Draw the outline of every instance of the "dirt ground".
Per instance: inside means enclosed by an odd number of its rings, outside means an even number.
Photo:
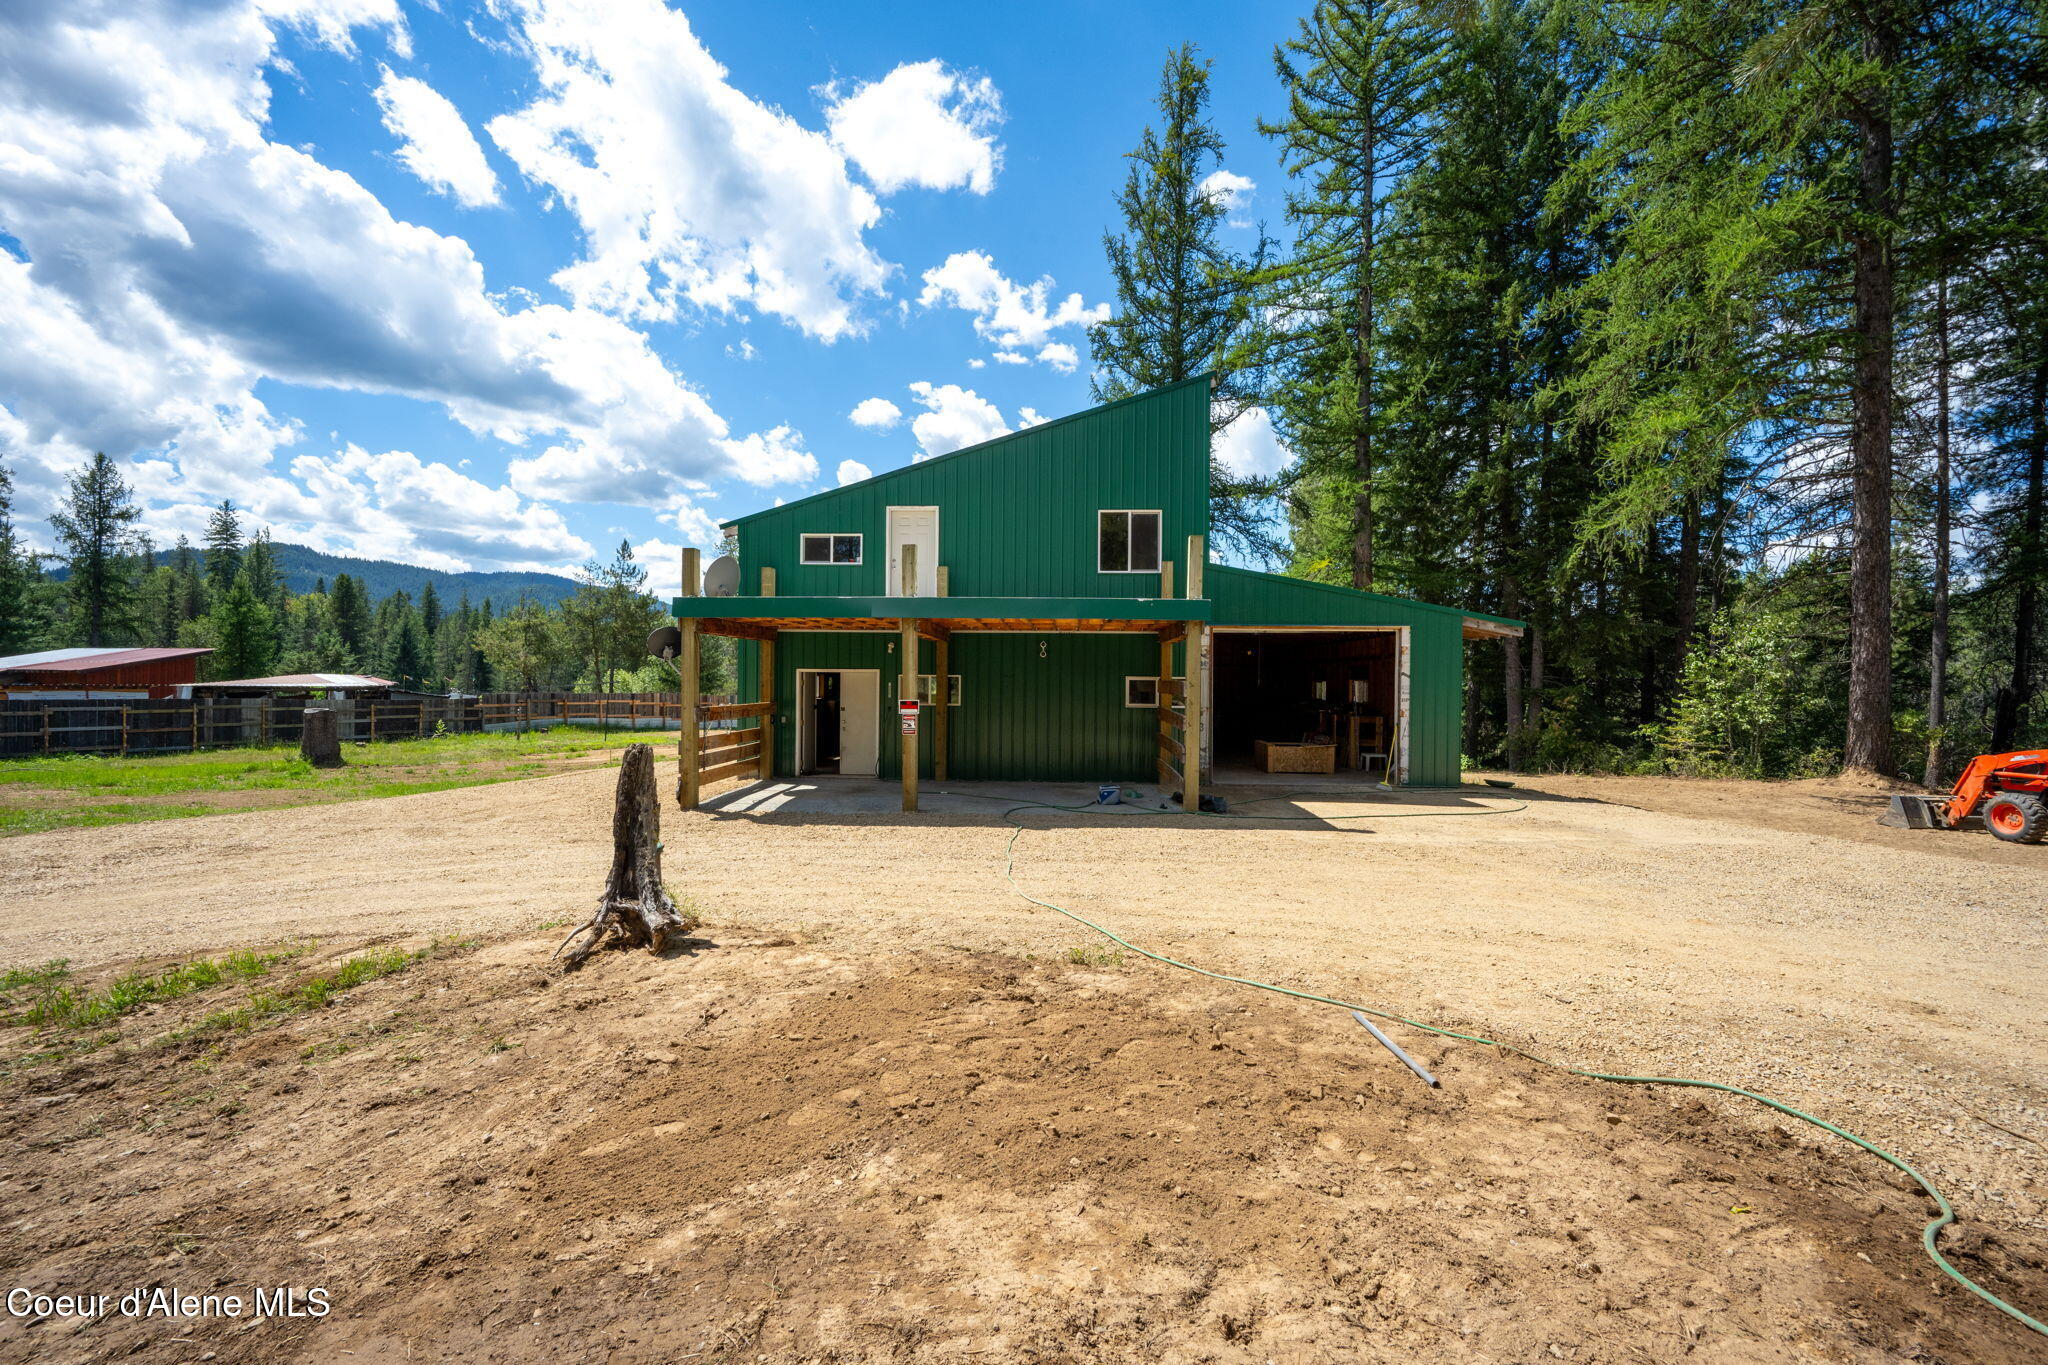
[[[0,1118],[0,1276],[45,1292],[157,1285],[248,1300],[255,1287],[323,1288],[333,1311],[319,1319],[0,1319],[0,1359],[30,1361],[836,1361],[1221,1362],[2037,1360],[2036,1342],[1935,1275],[1912,1241],[1926,1202],[1864,1164],[1835,1161],[1779,1131],[1743,1129],[1670,1095],[1581,1081],[1475,1045],[1409,1038],[1443,1088],[1427,1090],[1343,1015],[1126,963],[1079,966],[962,950],[862,955],[718,925],[666,958],[614,953],[563,979],[545,969],[554,934],[511,936],[361,988],[327,1009],[214,1047],[154,1041],[221,1000],[192,998],[128,1021],[123,1042],[16,1090]],[[2016,1298],[2048,1283],[2048,1241],[1972,1231],[1954,1240],[1962,1267]]]
[[[742,971],[738,953],[603,969],[645,991],[576,1011],[563,1036],[607,1040],[575,1076],[551,1071],[484,1103],[451,1080],[427,1087],[437,1181],[522,1111],[556,1200],[506,1202],[548,1239],[522,1277],[503,1235],[474,1241],[491,1273],[444,1288],[449,1313],[511,1306],[440,1341],[453,1357],[522,1359],[565,1337],[495,1336],[573,1299],[609,1298],[602,1340],[629,1358],[682,1358],[703,1333],[708,1359],[922,1359],[945,1350],[990,1359],[1670,1359],[2037,1359],[1985,1308],[1950,1309],[1915,1244],[1914,1199],[1864,1209],[1884,1167],[1830,1152],[1868,1245],[1805,1202],[1782,1263],[1747,1263],[1726,1239],[1773,1184],[1802,1188],[1770,1120],[1736,1104],[1574,1082],[1469,1049],[1420,1048],[1448,1069],[1443,1095],[1406,1088],[1347,1017],[1131,962],[1094,974],[1048,964],[1102,940],[1015,895],[1000,877],[1009,824],[987,816],[664,815],[669,879],[731,938],[799,934],[822,982],[870,981],[896,1022],[851,1044],[829,983],[785,1028],[816,1062],[767,1061],[775,1026],[718,1044],[730,1067],[612,1072],[596,1057],[670,1048],[705,1022],[662,971]],[[1759,1089],[1851,1128],[1912,1161],[1950,1191],[1973,1237],[1995,1234],[2023,1307],[2048,1303],[2039,1250],[2048,1198],[2048,848],[2003,848],[1983,834],[1865,830],[1883,798],[1859,787],[1579,778],[1371,804],[1311,799],[1307,813],[1372,813],[1341,825],[1029,812],[1017,848],[1019,885],[1154,947],[1217,969],[1377,1004],[1600,1069],[1706,1077]],[[0,843],[0,963],[207,952],[312,932],[338,942],[394,933],[511,933],[586,913],[608,857],[608,771],[376,801],[32,836]],[[1168,1025],[1119,1072],[1112,1053],[1088,1053],[1125,1091],[1076,1092],[1141,1155],[1181,1133],[1164,1167],[1208,1172],[1210,1203],[1060,1188],[1020,1143],[1078,1081],[1000,1072],[1024,1105],[944,1141],[876,1136],[853,1166],[797,1142],[787,1165],[760,1166],[817,1098],[853,1088],[915,1095],[942,1047],[1009,1049],[1003,991],[1089,989],[1057,1036],[1068,1057],[1159,1012],[1247,1011],[1248,1056],[1176,1052]],[[1596,1139],[1658,1114],[1666,1140],[1723,1151],[1714,1205],[1655,1215],[1612,1193],[1668,1178],[1615,1159]],[[1271,1106],[1315,1084],[1348,1096],[1338,1134],[1354,1165],[1305,1163]],[[385,1134],[346,1100],[295,1119],[331,1125],[353,1162],[378,1162]],[[1203,1086],[1222,1064],[1233,1069],[1216,1105],[1175,1129],[1178,1097],[1130,1088],[1167,1073]],[[745,1162],[695,1156],[707,1125],[759,1095]],[[336,1205],[318,1147],[275,1177],[304,1181],[311,1243]],[[646,1273],[611,1282],[561,1260],[587,1232]],[[1542,1124],[1452,1140],[1511,1086]],[[380,1194],[459,1226],[497,1195]],[[564,988],[505,990],[509,1020],[588,994],[592,973]],[[1404,1158],[1433,1188],[1374,1185],[1399,1134],[1423,1134]],[[1570,1232],[1611,1241],[1598,1279],[1551,1282],[1578,1262]],[[1322,1065],[1373,1068],[1373,1089],[1304,1081]],[[629,1340],[622,1298],[673,1314]],[[569,1235],[562,1210],[592,1199],[612,1218]],[[1606,1291],[1622,1266],[1653,1284],[1629,1307]],[[38,1232],[12,1264],[65,1269]],[[674,1224],[646,1212],[663,1180],[679,1182]],[[1402,1241],[1418,1210],[1445,1218],[1434,1242]],[[253,1237],[273,1214],[241,1218],[216,1186],[220,1216]],[[361,1323],[344,1348],[405,1355]],[[902,1052],[906,1086],[873,1079],[881,1055]],[[521,1067],[567,1041],[475,1064]],[[934,1124],[939,1115],[890,1103],[893,1123]],[[500,948],[515,980],[539,945]],[[0,1225],[11,1238],[59,1227],[32,1217]],[[1256,1313],[1214,1297],[1256,1283]],[[357,1308],[395,1334],[406,1309]],[[871,1288],[851,1301],[833,1256]],[[984,1232],[994,1250],[980,1268],[963,1248]],[[1521,812],[1439,818],[1525,799]]]

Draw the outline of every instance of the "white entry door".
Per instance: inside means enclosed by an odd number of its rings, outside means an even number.
[[[885,596],[936,596],[939,547],[937,507],[889,507],[887,515],[888,554]]]
[[[839,772],[843,775],[876,776],[879,770],[881,674],[879,670],[840,670],[841,727]]]

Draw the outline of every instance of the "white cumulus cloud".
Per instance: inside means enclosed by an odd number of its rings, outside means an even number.
[[[1002,275],[986,252],[968,251],[951,254],[943,263],[924,272],[918,303],[926,307],[949,304],[972,314],[975,332],[1005,350],[1045,347],[1055,329],[1084,328],[1109,318],[1109,304],[1088,305],[1077,291],[1053,301],[1054,281],[1048,276],[1023,286]]]
[[[902,420],[902,410],[894,403],[884,398],[877,396],[867,398],[858,403],[849,414],[849,420],[855,425],[874,430],[890,430]]]
[[[838,485],[844,486],[862,481],[872,477],[872,471],[867,465],[854,460],[849,459],[841,461],[836,474]]]
[[[1216,459],[1233,473],[1249,478],[1264,478],[1279,474],[1293,459],[1293,453],[1278,437],[1267,410],[1262,407],[1252,407],[1245,410],[1217,435],[1215,449]]]
[[[1002,118],[1000,95],[990,79],[952,72],[936,59],[898,66],[879,81],[860,83],[843,96],[835,85],[824,89],[830,137],[883,195],[911,186],[943,190],[964,188],[981,195],[990,192],[1001,160],[994,133]]]
[[[1042,347],[1036,355],[1036,359],[1051,366],[1062,373],[1071,373],[1078,367],[1079,356],[1075,347],[1065,342],[1052,342]]]
[[[680,300],[721,312],[752,306],[828,341],[860,329],[851,301],[881,290],[891,267],[863,241],[881,214],[872,190],[853,181],[845,156],[828,137],[736,89],[681,13],[655,0],[504,0],[534,63],[542,94],[526,107],[491,120],[487,131],[529,179],[550,189],[580,224],[587,254],[553,278],[576,302],[631,318],[673,319]]]
[[[942,455],[1006,434],[1010,431],[995,405],[974,392],[952,384],[936,385],[926,381],[917,381],[908,386],[915,401],[927,410],[913,419],[910,427],[920,447],[919,459]]]
[[[1247,203],[1255,189],[1255,181],[1249,177],[1219,168],[1204,178],[1198,187],[1201,193],[1214,200],[1227,212],[1235,212]]]
[[[497,203],[500,187],[483,150],[454,104],[422,80],[397,75],[386,65],[375,94],[386,127],[400,142],[398,157],[423,183],[471,208]]]

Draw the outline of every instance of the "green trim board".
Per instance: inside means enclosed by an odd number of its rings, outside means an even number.
[[[676,597],[670,613],[679,619],[831,619],[887,620],[916,619],[1041,621],[1054,620],[1209,621],[1211,604],[1207,599],[1114,597]]]

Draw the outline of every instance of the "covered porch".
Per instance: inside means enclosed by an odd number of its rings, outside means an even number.
[[[761,595],[675,598],[683,716],[676,799],[685,810],[699,808],[705,787],[729,779],[774,779],[778,754],[788,750],[788,776],[810,772],[802,730],[813,699],[777,693],[823,671],[839,686],[839,665],[816,668],[820,636],[845,640],[871,637],[865,651],[885,658],[894,678],[895,720],[882,714],[877,745],[895,749],[885,765],[899,768],[901,811],[919,810],[921,766],[939,783],[950,780],[954,756],[954,686],[968,687],[985,713],[993,693],[960,672],[956,637],[1149,637],[1156,645],[1131,672],[1154,686],[1149,701],[1150,778],[1179,792],[1188,809],[1199,808],[1209,603],[1202,598],[1198,566],[1183,596],[1173,596],[1170,576],[1162,575],[1159,597],[955,597],[946,594],[942,569],[939,595],[886,597],[784,597],[774,594],[772,573],[765,574]],[[754,643],[752,702],[704,705],[696,689],[702,636],[723,636]],[[1036,647],[1034,669],[1054,672],[1089,659],[1086,651],[1067,644],[1052,652],[1043,638]],[[864,658],[850,673],[878,675],[881,658]],[[800,646],[810,653],[778,664],[778,650]],[[777,740],[778,713],[798,732]],[[699,580],[687,562],[682,576],[687,591]],[[877,696],[870,678],[863,677],[864,698]],[[744,728],[704,729],[713,722],[738,723]],[[1199,546],[1191,547],[1190,562],[1200,566]]]

